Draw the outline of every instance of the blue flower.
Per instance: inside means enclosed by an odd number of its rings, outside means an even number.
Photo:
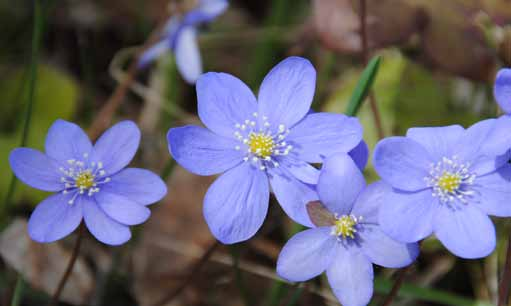
[[[499,105],[506,114],[511,114],[511,69],[506,68],[499,70],[497,75],[494,86],[494,96],[497,101]]]
[[[197,28],[200,24],[210,22],[227,9],[229,3],[225,0],[199,0],[198,6],[182,16],[172,16],[167,23],[164,30],[163,36],[161,41],[157,43],[142,54],[139,61],[139,66],[143,67],[154,60],[162,54],[171,51],[174,53],[178,70],[186,81],[191,84],[195,83],[198,78],[202,73],[202,62],[198,45],[197,36]]]
[[[413,242],[418,241],[434,233],[444,246],[457,256],[464,258],[481,258],[491,253],[495,247],[495,229],[488,215],[503,217],[511,217],[511,166],[507,162],[509,155],[505,153],[511,146],[511,120],[506,116],[496,119],[484,120],[466,129],[458,125],[428,128],[413,128],[408,130],[406,137],[391,137],[378,142],[374,155],[374,165],[381,178],[393,188],[388,190],[382,198],[379,220],[384,231],[396,240],[404,242]]]
[[[295,282],[305,281],[317,276],[325,271],[335,294],[343,306],[359,306],[368,304],[373,294],[373,264],[391,268],[399,268],[411,264],[420,253],[417,243],[406,244],[397,242],[385,235],[378,224],[379,199],[388,186],[381,182],[374,183],[366,187],[364,177],[352,159],[347,154],[335,154],[326,159],[320,174],[317,189],[321,202],[308,203],[309,212],[316,227],[298,233],[287,242],[278,258],[277,272],[282,278]]]
[[[44,243],[52,242],[61,239],[75,230],[84,219],[88,229],[99,241],[111,245],[118,245],[130,240],[131,234],[128,226],[139,224],[147,220],[151,212],[146,206],[160,200],[167,192],[164,182],[156,175],[148,170],[133,168],[124,169],[134,157],[140,141],[140,131],[132,121],[120,122],[105,132],[97,141],[94,146],[81,128],[75,124],[58,119],[50,128],[45,143],[45,153],[29,148],[16,148],[11,153],[9,159],[12,170],[21,181],[34,188],[55,193],[39,204],[31,215],[28,225],[28,233],[33,240]]]
[[[268,210],[270,184],[277,199],[288,216],[303,225],[311,225],[305,204],[317,198],[313,185],[317,183],[318,170],[307,163],[321,163],[323,158],[337,152],[348,152],[361,142],[362,129],[357,119],[338,114],[322,113],[308,114],[314,94],[316,73],[309,60],[291,56],[273,68],[265,78],[259,90],[258,102],[248,87],[234,76],[223,73],[206,73],[197,81],[198,111],[199,117],[208,129],[196,126],[187,126],[170,129],[168,134],[169,150],[178,163],[189,171],[199,175],[212,175],[224,172],[210,187],[204,199],[204,214],[211,231],[217,239],[224,243],[234,243],[246,240],[253,236],[262,225]]]

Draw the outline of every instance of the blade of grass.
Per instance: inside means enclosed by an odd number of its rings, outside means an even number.
[[[381,60],[381,56],[376,56],[370,60],[368,64],[364,70],[360,78],[352,95],[345,114],[349,116],[355,116],[358,112],[363,102],[368,95],[378,72],[379,67]]]

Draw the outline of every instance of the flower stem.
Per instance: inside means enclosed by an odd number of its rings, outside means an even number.
[[[234,245],[233,244],[230,248],[231,255],[233,262],[233,266],[235,277],[235,281],[238,288],[238,290],[244,302],[244,306],[248,306],[252,305],[251,300],[252,300],[249,293],[246,288],[244,284],[243,276],[239,267],[239,256],[240,258],[239,250],[238,246]]]
[[[84,229],[84,225],[82,223],[79,227],[78,236],[76,240],[75,244],[70,260],[63,276],[60,281],[56,290],[48,306],[56,306],[58,302],[60,296],[69,277],[70,276],[77,259],[79,252],[83,236]]]
[[[503,306],[507,305],[508,301],[509,293],[511,278],[511,234],[508,240],[508,245],[505,265],[501,282],[500,281],[499,289],[498,306]]]
[[[154,306],[161,306],[169,304],[187,288],[195,278],[204,265],[208,262],[210,258],[219,246],[220,245],[218,241],[215,241],[206,251],[193,267],[185,280],[174,290],[156,302],[151,305]]]
[[[22,276],[23,275],[18,275],[18,277],[16,283],[15,288],[11,302],[11,306],[19,306],[20,304],[23,293],[24,288],[25,286],[25,282]]]
[[[399,290],[403,283],[406,275],[411,265],[400,270],[392,288],[390,292],[387,296],[382,306],[390,306],[394,299],[397,295],[399,291]]]
[[[360,33],[362,45],[362,57],[365,65],[367,65],[369,58],[369,52],[367,28],[367,5],[366,0],[360,0],[359,16],[360,24]],[[381,116],[377,103],[377,102],[372,90],[371,90],[369,94],[369,100],[374,122],[377,130],[378,136],[381,140],[385,135],[382,123]]]

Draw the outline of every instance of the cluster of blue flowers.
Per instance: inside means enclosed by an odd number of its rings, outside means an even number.
[[[312,112],[311,107],[316,85],[316,71],[308,60],[298,57],[289,57],[272,69],[262,82],[257,98],[240,79],[228,74],[211,72],[201,75],[200,59],[195,39],[196,25],[210,20],[226,9],[227,1],[201,1],[198,8],[184,16],[171,19],[164,40],[142,56],[142,63],[146,63],[164,50],[174,50],[180,70],[186,80],[193,82],[197,79],[198,115],[206,128],[192,125],[170,129],[167,136],[169,153],[181,166],[198,175],[220,175],[210,187],[204,199],[204,216],[213,235],[224,244],[243,242],[254,236],[261,227],[268,212],[270,190],[286,213],[294,221],[308,228],[292,237],[283,248],[277,263],[277,272],[282,278],[295,282],[306,281],[325,272],[336,296],[344,306],[368,305],[373,293],[373,264],[394,269],[410,265],[419,255],[419,241],[433,234],[455,255],[464,258],[480,258],[492,253],[496,243],[495,229],[489,216],[506,217],[511,216],[511,94],[511,69],[503,69],[498,73],[494,90],[496,100],[507,114],[495,119],[481,121],[466,129],[461,126],[410,128],[405,137],[390,137],[379,141],[374,152],[374,167],[382,180],[366,185],[363,173],[369,154],[358,119],[339,114]],[[88,229],[100,242],[117,246],[131,239],[129,226],[143,223],[151,215],[147,205],[160,201],[167,192],[165,184],[156,174],[146,170],[126,167],[134,157],[140,142],[140,131],[132,121],[120,122],[105,132],[93,145],[83,130],[73,123],[57,120],[48,131],[44,153],[28,148],[17,148],[10,155],[10,166],[19,180],[35,188],[56,193],[38,205],[29,220],[28,233],[33,240],[45,243],[56,241],[70,234],[84,221]],[[320,170],[312,165],[322,164]]]

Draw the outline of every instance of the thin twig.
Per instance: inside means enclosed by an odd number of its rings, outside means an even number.
[[[362,47],[362,55],[364,64],[367,65],[369,58],[369,54],[370,52],[368,43],[367,22],[367,7],[366,0],[360,0],[360,10],[359,14],[360,20],[360,32]],[[371,90],[369,94],[369,100],[374,122],[377,130],[378,136],[381,140],[385,136],[380,113],[375,97],[372,90]]]
[[[397,295],[399,291],[399,290],[403,283],[406,275],[408,271],[412,265],[410,265],[400,270],[392,288],[390,292],[387,296],[382,306],[390,306],[394,299]]]
[[[199,273],[202,268],[209,260],[215,251],[220,245],[218,241],[215,241],[203,254],[202,256],[196,263],[193,267],[185,280],[181,284],[181,285],[167,295],[162,298],[151,306],[161,306],[165,305],[169,303],[182,293],[191,283]]]
[[[84,230],[84,226],[82,223],[79,227],[78,236],[76,240],[75,244],[70,260],[63,276],[60,281],[56,290],[48,306],[53,306],[57,305],[59,298],[70,275],[77,260],[81,244]]]
[[[499,289],[499,293],[498,306],[503,306],[507,305],[508,301],[510,285],[511,281],[511,234],[508,240],[508,245],[505,265],[503,274],[502,279],[500,283]]]
[[[115,113],[122,103],[123,99],[134,81],[140,64],[138,64],[140,55],[154,43],[158,38],[163,27],[162,23],[153,31],[136,54],[133,61],[129,66],[126,76],[117,86],[106,102],[104,104],[102,108],[97,115],[96,119],[92,123],[89,129],[89,135],[91,139],[97,138],[102,131],[110,124]]]

